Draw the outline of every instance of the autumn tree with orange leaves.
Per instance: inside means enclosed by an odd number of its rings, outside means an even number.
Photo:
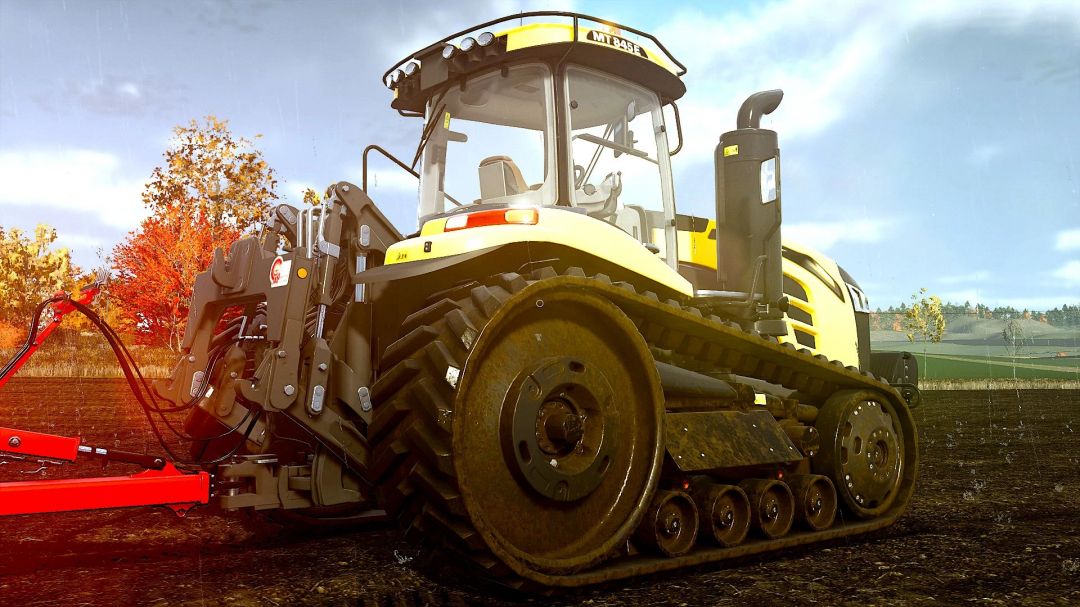
[[[178,349],[182,339],[195,277],[211,264],[215,247],[226,249],[236,240],[253,232],[269,212],[271,201],[277,199],[275,174],[249,139],[232,137],[225,121],[207,115],[202,122],[192,120],[187,126],[176,126],[163,166],[154,170],[143,194],[143,201],[152,214],[113,251],[114,267],[117,273],[110,295],[120,308],[126,329],[134,333],[137,342]]]

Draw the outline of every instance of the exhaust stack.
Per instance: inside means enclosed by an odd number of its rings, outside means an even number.
[[[756,301],[750,316],[757,320],[758,331],[764,335],[786,335],[782,312],[777,306],[782,306],[781,209],[780,165],[777,135],[775,131],[759,128],[761,116],[769,114],[777,108],[783,97],[783,91],[778,89],[754,93],[742,104],[737,117],[737,129],[723,134],[715,151],[716,184],[717,266],[718,279],[725,291],[748,294],[750,301]]]

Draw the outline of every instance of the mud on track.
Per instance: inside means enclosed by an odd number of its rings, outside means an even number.
[[[921,466],[913,505],[897,524],[875,536],[747,562],[737,567],[665,575],[563,597],[566,605],[656,604],[661,605],[882,605],[935,604],[1080,605],[1080,393],[1067,391],[928,392],[914,415],[920,431]],[[267,520],[203,509],[181,519],[161,508],[0,518],[0,603],[21,605],[212,604],[241,605],[464,604],[468,605],[539,604],[476,583],[401,540],[390,526],[349,533],[284,528]],[[15,379],[0,392],[0,426],[83,437],[88,444],[138,451],[155,451],[156,443],[122,380]],[[33,477],[18,472],[35,468],[20,464],[0,465],[0,481],[100,475],[102,465],[92,462],[52,469]],[[130,474],[134,468],[110,463],[106,474]]]

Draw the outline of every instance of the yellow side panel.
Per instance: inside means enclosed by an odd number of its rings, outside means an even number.
[[[847,365],[858,366],[857,335],[853,309],[836,263],[821,253],[792,241],[784,239],[783,246],[811,257],[841,286],[842,299],[811,273],[785,258],[782,263],[782,272],[801,285],[807,293],[810,302],[804,303],[792,298],[792,305],[810,314],[814,322],[813,326],[788,318],[789,334],[779,339],[782,343],[789,342],[800,348],[806,347],[797,343],[794,333],[795,328],[815,336],[817,348],[810,350],[815,354],[823,354],[831,360],[841,360]],[[678,231],[679,261],[712,268],[717,267],[717,255],[716,242],[708,237],[715,228],[715,221],[710,220],[704,232]]]
[[[659,256],[650,252],[637,240],[611,224],[575,212],[539,207],[537,225],[507,225],[480,227],[442,232],[446,218],[427,222],[422,228],[420,236],[395,243],[386,252],[386,264],[404,263],[465,253],[517,242],[543,242],[563,245],[609,261],[685,295],[693,296],[693,289],[689,282],[665,264]],[[430,243],[429,252],[424,251],[426,243]]]
[[[498,36],[507,35],[507,52],[548,44],[571,41],[573,36],[573,28],[571,24],[535,23],[514,28],[495,34]]]

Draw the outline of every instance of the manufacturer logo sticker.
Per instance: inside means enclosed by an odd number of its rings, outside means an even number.
[[[283,286],[288,284],[291,270],[291,266],[292,260],[285,261],[281,256],[277,256],[272,265],[270,271],[270,284],[272,288]]]

